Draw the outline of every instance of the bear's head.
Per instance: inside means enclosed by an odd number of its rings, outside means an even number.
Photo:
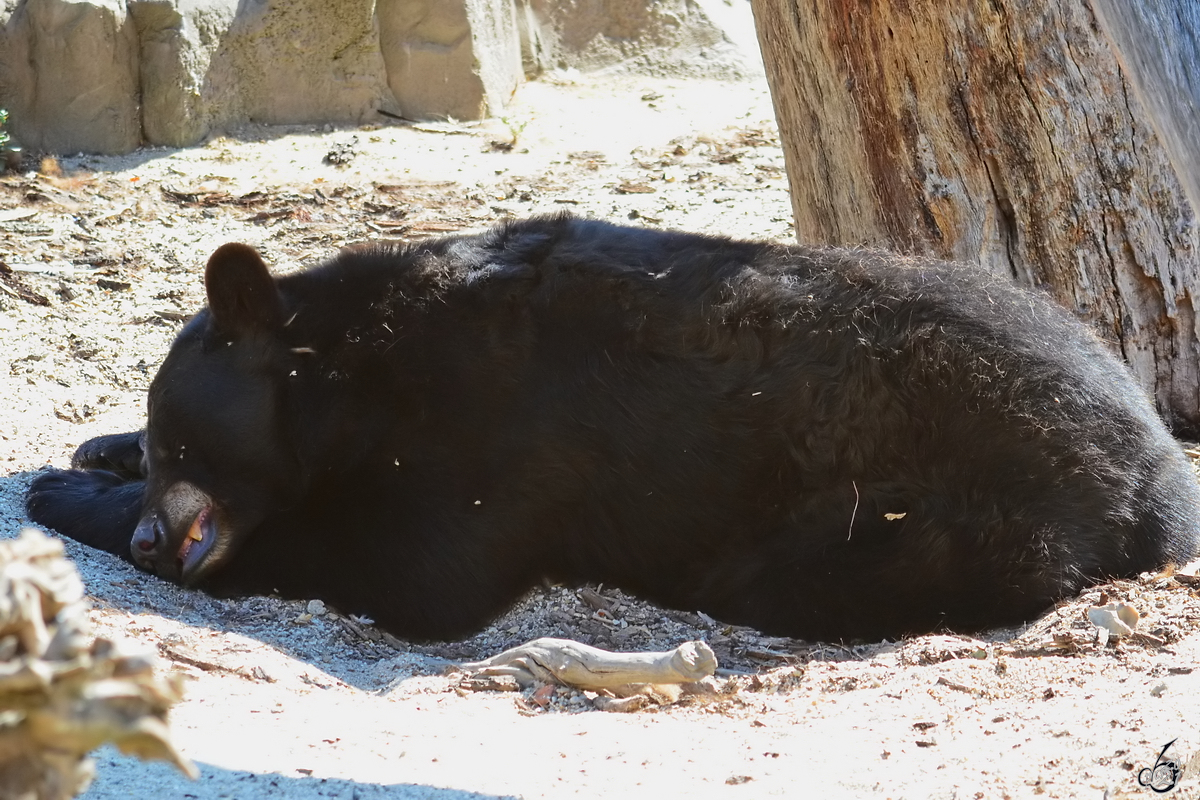
[[[193,585],[228,561],[248,534],[273,511],[295,501],[300,482],[298,462],[287,437],[279,334],[285,323],[283,301],[276,284],[258,253],[244,244],[227,244],[218,249],[208,261],[205,277],[208,305],[180,333],[150,387],[145,447],[147,487],[142,516],[130,545],[137,564],[167,579]]]

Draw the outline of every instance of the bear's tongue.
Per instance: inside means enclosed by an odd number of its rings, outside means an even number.
[[[196,515],[178,552],[178,558],[185,573],[187,572],[189,567],[202,558],[212,544],[213,532],[208,524],[210,513],[210,508],[206,507]]]

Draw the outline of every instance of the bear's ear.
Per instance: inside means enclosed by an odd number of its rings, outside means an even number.
[[[279,328],[282,322],[282,302],[274,281],[260,255],[250,246],[238,243],[228,243],[217,249],[207,263],[205,280],[208,302],[215,328],[223,335],[242,336],[262,332],[269,332]]]

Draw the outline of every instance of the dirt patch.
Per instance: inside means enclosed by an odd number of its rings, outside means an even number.
[[[317,605],[266,598],[220,601],[164,583],[113,558],[68,542],[94,601],[93,621],[100,635],[131,637],[192,678],[173,719],[177,743],[203,770],[199,783],[104,750],[90,798],[143,797],[365,798],[745,796],[899,797],[1152,796],[1136,780],[1168,741],[1181,765],[1200,748],[1200,609],[1195,578],[1163,575],[1096,588],[1024,629],[853,645],[814,644],[769,637],[685,611],[663,610],[607,589],[538,591],[485,631],[463,642],[413,646]],[[476,126],[392,124],[352,129],[250,130],[188,150],[147,150],[122,158],[75,157],[0,180],[0,336],[8,368],[0,371],[6,407],[0,419],[0,537],[13,537],[23,522],[22,495],[33,472],[48,463],[64,467],[77,444],[96,434],[140,428],[145,390],[177,329],[204,302],[199,272],[212,249],[232,239],[255,244],[279,271],[298,269],[356,241],[484,227],[503,217],[561,210],[638,224],[787,240],[792,236],[784,167],[764,85],[632,78],[604,81],[561,77],[523,88],[520,103],[502,120]],[[582,693],[561,689],[541,694],[467,691],[441,672],[447,661],[482,658],[536,636],[561,636],[616,649],[666,649],[694,637],[709,641],[722,663],[713,693],[639,714],[601,714]],[[1133,636],[1102,640],[1088,608],[1127,603],[1142,614]],[[1191,779],[1174,796],[1200,796]],[[1200,777],[1199,762],[1183,778]]]

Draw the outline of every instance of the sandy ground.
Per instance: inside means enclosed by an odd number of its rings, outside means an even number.
[[[158,581],[105,554],[67,542],[93,598],[96,632],[134,639],[192,678],[172,720],[176,743],[203,771],[199,782],[106,750],[98,753],[98,777],[86,798],[359,798],[783,796],[949,798],[1154,796],[1136,780],[1168,741],[1181,765],[1200,747],[1200,601],[1193,577],[1154,576],[1094,590],[1024,629],[854,645],[820,645],[766,637],[691,613],[658,609],[603,588],[599,599],[560,587],[539,593],[475,638],[457,643],[412,646],[331,612],[270,598],[220,601]],[[147,150],[122,158],[74,157],[0,182],[0,318],[0,397],[0,537],[13,537],[24,523],[23,494],[31,476],[46,464],[65,467],[74,448],[91,435],[140,428],[145,390],[177,329],[203,303],[199,272],[210,250],[231,239],[253,243],[282,272],[313,263],[344,244],[380,237],[415,237],[489,224],[503,217],[561,210],[639,224],[780,239],[792,237],[783,161],[764,84],[560,76],[526,86],[506,119],[477,126],[382,124],[358,129],[250,130],[188,150]],[[544,708],[526,693],[463,691],[441,672],[447,660],[478,658],[539,635],[567,636],[617,649],[665,649],[692,638],[708,639],[723,663],[716,696],[629,715],[598,712],[583,693],[560,689]],[[1085,615],[1089,606],[1126,601],[1143,614],[1136,637],[1102,642]],[[1200,760],[1175,790],[1171,797],[1200,797]]]

